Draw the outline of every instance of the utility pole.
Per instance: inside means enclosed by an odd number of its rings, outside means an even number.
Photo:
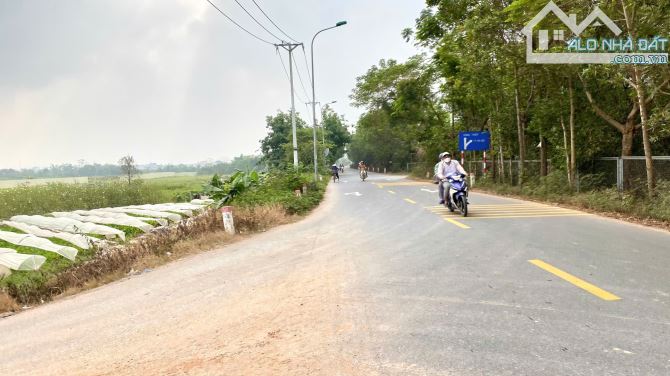
[[[291,113],[292,133],[293,153],[293,157],[294,165],[297,169],[298,165],[298,153],[297,138],[296,123],[295,114],[294,95],[293,72],[293,67],[292,54],[293,50],[299,46],[302,46],[302,43],[293,43],[283,42],[280,44],[275,44],[276,48],[282,47],[288,51],[289,57],[290,86],[291,92]]]

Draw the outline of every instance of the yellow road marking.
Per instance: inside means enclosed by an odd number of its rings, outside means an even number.
[[[491,216],[480,216],[468,214],[468,217],[462,219],[491,219],[514,218],[532,218],[555,217],[569,217],[584,216],[588,216],[591,214],[575,214],[566,213],[562,214],[527,214],[521,215]]]
[[[416,202],[408,198],[403,199],[407,202],[411,203],[412,204],[416,204]]]
[[[387,191],[392,194],[396,194],[396,192],[389,190]]]
[[[553,274],[594,295],[606,301],[613,301],[620,300],[621,298],[598,287],[583,280],[557,268],[538,259],[528,260],[529,262],[546,271]]]
[[[459,227],[464,229],[468,229],[472,228],[451,218],[444,218],[445,220],[446,221]]]
[[[379,185],[387,187],[394,186],[424,186],[428,187],[430,185],[424,182],[390,182],[388,183],[378,183]]]

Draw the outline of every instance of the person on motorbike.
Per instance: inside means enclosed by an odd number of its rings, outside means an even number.
[[[359,173],[359,177],[364,180],[366,177],[367,179],[367,168],[366,164],[362,161],[361,160],[358,164]]]
[[[331,172],[335,179],[339,180],[339,169],[337,165],[335,164],[334,163],[331,167]]]
[[[440,199],[439,204],[445,204],[445,198],[447,202],[450,202],[449,192],[451,185],[448,180],[448,177],[452,175],[459,174],[466,176],[468,175],[459,162],[455,160],[452,160],[450,152],[444,152],[439,155],[441,161],[437,167],[436,176],[441,183],[439,186],[439,197]]]

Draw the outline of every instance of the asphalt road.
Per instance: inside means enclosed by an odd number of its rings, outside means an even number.
[[[331,184],[325,203],[307,219],[220,249],[215,250],[79,295],[0,320],[0,374],[151,374],[498,375],[670,375],[670,233],[552,206],[473,193],[468,219],[437,208],[436,185],[375,173],[364,183],[349,169],[339,183]]]

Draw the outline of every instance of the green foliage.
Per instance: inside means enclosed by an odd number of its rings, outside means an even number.
[[[359,119],[351,147],[352,159],[365,161],[378,167],[397,168],[408,162],[431,165],[440,151],[456,151],[458,131],[490,131],[493,149],[488,154],[490,160],[498,158],[536,160],[541,158],[539,144],[542,139],[552,166],[567,169],[565,152],[569,153],[570,91],[573,95],[577,170],[584,171],[600,157],[611,157],[627,153],[644,154],[639,126],[642,120],[636,107],[639,93],[631,83],[632,66],[622,65],[539,65],[526,63],[526,41],[520,30],[547,4],[547,0],[480,1],[452,0],[428,0],[413,29],[403,31],[404,37],[429,50],[430,56],[414,56],[403,62],[383,59],[359,78],[351,96],[355,105],[365,108],[366,112]],[[638,37],[651,37],[668,29],[670,1],[652,2],[583,2],[568,0],[556,2],[567,14],[576,13],[581,20],[597,5],[613,18],[627,34],[628,26],[620,17],[623,3],[633,15]],[[639,67],[647,94],[649,118],[649,134],[654,155],[670,155],[670,67],[663,65]],[[561,22],[550,15],[538,27],[552,31]],[[604,27],[592,27],[583,32],[585,36],[608,36]],[[624,145],[623,127],[637,128],[630,144]],[[593,105],[587,98],[587,89],[593,95]],[[596,106],[606,114],[596,112]],[[552,42],[553,49],[560,43]]]
[[[284,169],[271,170],[261,184],[246,191],[232,200],[231,204],[244,207],[277,204],[282,206],[288,214],[304,214],[318,205],[322,199],[328,181],[327,178],[315,185],[312,181],[312,173],[289,167]],[[294,191],[303,187],[307,186],[307,193],[300,196],[296,196]]]
[[[280,111],[274,116],[270,116],[266,118],[268,134],[261,142],[261,148],[263,155],[262,161],[274,168],[293,165],[293,158],[292,129],[290,112],[286,113]],[[343,117],[332,111],[329,107],[325,106],[322,112],[322,127],[317,128],[317,157],[320,163],[324,160],[324,148],[330,148],[329,156],[325,157],[326,163],[332,163],[343,155],[345,145],[350,142],[350,136]],[[298,147],[298,160],[302,166],[313,165],[314,143],[314,129],[307,126],[307,123],[296,114],[296,136]]]
[[[203,194],[208,196],[216,201],[216,205],[219,207],[229,203],[234,198],[250,188],[260,184],[262,179],[260,174],[256,171],[245,172],[241,171],[237,171],[225,180],[224,180],[218,175],[214,175],[211,180],[211,182],[203,187]]]

